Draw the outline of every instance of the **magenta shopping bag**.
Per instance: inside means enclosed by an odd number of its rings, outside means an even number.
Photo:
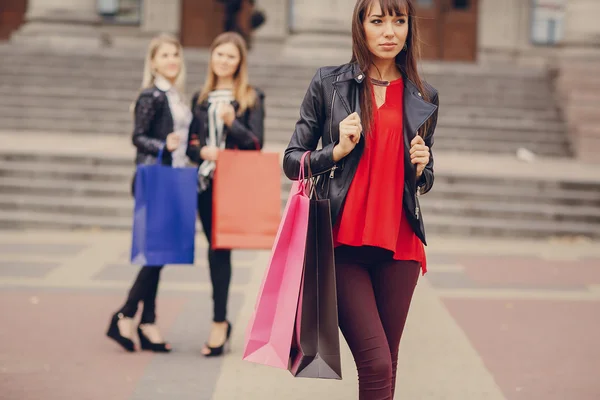
[[[302,277],[309,217],[309,208],[310,202],[304,177],[304,160],[308,152],[303,155],[301,160],[299,180],[293,184],[278,230],[272,250],[271,258],[261,285],[254,313],[247,328],[243,356],[243,360],[284,369],[288,368],[289,359]]]

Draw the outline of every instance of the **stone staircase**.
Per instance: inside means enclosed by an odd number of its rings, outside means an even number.
[[[600,65],[600,50],[591,48],[582,54],[567,54],[559,61],[557,69],[556,89],[557,95],[561,99],[560,106],[565,119],[569,138],[574,152],[577,158],[584,161],[594,163],[600,163],[600,114],[598,110],[600,103],[600,79],[598,72]]]
[[[129,108],[137,93],[142,67],[142,57],[115,58],[98,55],[64,55],[53,53],[18,52],[13,47],[5,46],[0,48],[3,61],[0,65],[0,117],[3,129],[130,135],[132,120]],[[555,104],[549,79],[538,71],[508,71],[498,68],[485,73],[478,69],[433,68],[425,74],[428,80],[439,89],[442,103],[437,133],[436,149],[452,151],[481,151],[489,153],[514,153],[518,147],[525,147],[541,155],[564,157],[571,155],[564,133],[565,128]],[[264,60],[251,64],[251,81],[267,93],[267,109],[266,134],[269,141],[288,142],[298,115],[299,105],[315,70],[314,66],[288,66],[281,68],[274,61]],[[190,93],[200,86],[206,71],[206,55],[193,53],[188,62],[188,88]]]
[[[437,171],[435,189],[420,199],[428,233],[542,238],[550,236],[580,236],[600,238],[600,179],[596,182],[572,179],[544,179],[480,176],[442,170]],[[130,157],[104,155],[100,156],[40,155],[0,152],[0,228],[105,229],[130,229],[133,203],[130,193],[133,166]],[[282,175],[282,208],[292,185]]]
[[[142,66],[142,54],[127,55],[106,53],[74,54],[0,46],[0,131],[18,133],[26,141],[28,132],[68,133],[89,139],[120,136],[125,144],[133,126],[129,107],[137,94]],[[440,90],[441,106],[434,150],[437,154],[464,153],[464,163],[469,163],[471,154],[485,155],[491,159],[513,155],[519,147],[527,148],[544,157],[551,157],[569,163],[571,154],[560,113],[556,106],[550,80],[542,71],[454,65],[427,64],[423,67],[425,77]],[[579,235],[600,238],[600,177],[595,181],[574,176],[569,178],[504,176],[500,174],[476,175],[456,171],[456,163],[436,168],[436,184],[432,192],[421,198],[428,233],[506,236],[545,237],[555,235]],[[71,156],[59,151],[33,152],[0,149],[0,228],[130,229],[133,202],[129,192],[133,169],[132,157],[112,154]],[[295,64],[288,60],[284,69],[278,58],[254,54],[251,60],[251,80],[267,93],[266,135],[268,143],[283,147],[287,144],[298,115],[298,108],[317,65]],[[205,74],[207,57],[205,53],[190,51],[186,53],[188,68],[188,92],[200,86]],[[282,178],[282,205],[289,191],[289,182]],[[475,170],[486,161],[471,166]]]

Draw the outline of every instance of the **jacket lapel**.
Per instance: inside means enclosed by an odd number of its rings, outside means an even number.
[[[416,85],[404,75],[404,126],[409,135],[411,140],[417,132],[420,127],[432,116],[437,108],[437,106],[424,100]],[[360,85],[366,76],[359,69],[357,64],[350,64],[349,68],[341,73],[338,78],[334,83],[334,89],[337,96],[336,100],[340,101],[348,114],[356,111],[360,114],[360,106],[359,95]],[[353,81],[357,83],[353,85]]]
[[[437,106],[424,100],[416,85],[405,77],[404,80],[404,102],[403,106],[404,114],[404,126],[411,140],[416,135],[419,128],[433,115],[437,108]]]

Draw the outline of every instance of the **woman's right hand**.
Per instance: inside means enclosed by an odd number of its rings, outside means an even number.
[[[173,132],[168,135],[166,139],[166,149],[170,152],[172,152],[178,148],[180,144],[180,136]]]
[[[200,149],[200,155],[201,159],[211,161],[217,161],[220,150],[218,147],[214,146],[205,146]]]
[[[354,112],[341,121],[339,125],[339,143],[334,147],[333,156],[335,163],[350,154],[360,140],[362,130],[361,120],[358,113]]]

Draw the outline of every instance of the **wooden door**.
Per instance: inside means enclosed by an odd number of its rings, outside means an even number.
[[[24,21],[25,15],[27,8],[27,0],[0,0],[0,40],[8,40],[12,32],[18,28]]]
[[[421,35],[421,43],[423,58],[431,60],[456,61],[474,61],[477,53],[477,40],[478,0],[416,0],[416,13]]]
[[[441,8],[439,7],[438,0],[417,0],[416,3],[417,22],[420,34],[420,42],[423,59],[434,60],[439,58],[440,39],[441,39],[439,26],[440,20],[440,14]]]
[[[223,32],[224,28],[224,18],[225,16],[223,3],[212,0],[182,0],[182,16],[180,38],[183,46],[190,47],[209,47],[216,36]]]
[[[473,61],[476,59],[477,47],[477,21],[478,13],[477,0],[446,0],[442,7],[443,27],[443,33],[441,41],[441,59],[447,61]]]

